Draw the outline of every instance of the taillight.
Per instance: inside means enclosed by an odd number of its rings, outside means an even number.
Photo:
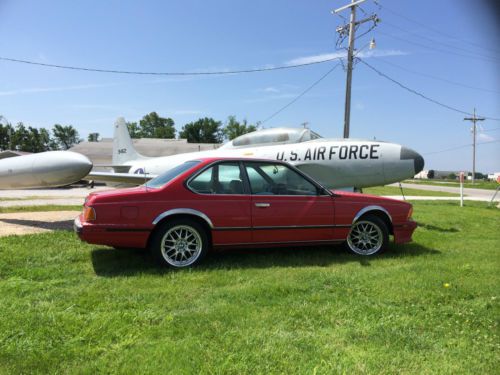
[[[413,207],[410,207],[407,218],[409,221],[412,217],[413,211]]]
[[[96,220],[96,214],[94,208],[86,206],[84,206],[83,213],[83,217],[84,221],[92,221]]]

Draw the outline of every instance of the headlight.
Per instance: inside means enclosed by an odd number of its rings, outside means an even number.
[[[83,213],[83,217],[84,221],[95,221],[96,219],[96,214],[94,208],[86,206],[84,206]]]

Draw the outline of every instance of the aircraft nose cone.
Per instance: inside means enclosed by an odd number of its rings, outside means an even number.
[[[417,174],[424,169],[424,160],[422,156],[420,154],[413,150],[409,148],[403,146],[401,149],[400,160],[413,160],[414,162],[414,166],[415,174]]]
[[[92,169],[93,165],[91,161],[85,156],[81,154],[72,152],[68,152],[66,156],[66,161],[69,166],[78,174],[86,175]]]
[[[67,157],[72,161],[78,164],[80,164],[86,166],[90,166],[93,164],[92,163],[85,155],[73,152],[70,152],[68,151]]]

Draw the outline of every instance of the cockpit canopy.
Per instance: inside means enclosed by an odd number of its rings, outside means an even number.
[[[271,128],[257,131],[242,135],[223,145],[221,148],[232,148],[247,147],[270,144],[280,144],[299,143],[322,138],[321,136],[307,128]]]

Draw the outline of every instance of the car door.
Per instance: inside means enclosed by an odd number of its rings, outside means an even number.
[[[266,243],[321,242],[332,241],[334,232],[334,205],[332,197],[326,193],[319,190],[317,186],[295,170],[284,164],[272,162],[257,162],[249,161],[244,163],[246,173],[251,191],[252,233],[252,242],[260,244]]]
[[[251,244],[251,198],[247,187],[242,178],[244,173],[242,165],[237,161],[215,163],[199,173],[188,181],[187,185],[190,190],[198,196],[189,204],[206,215],[211,221],[213,225],[212,232],[212,241],[214,246],[219,246],[237,244]]]

